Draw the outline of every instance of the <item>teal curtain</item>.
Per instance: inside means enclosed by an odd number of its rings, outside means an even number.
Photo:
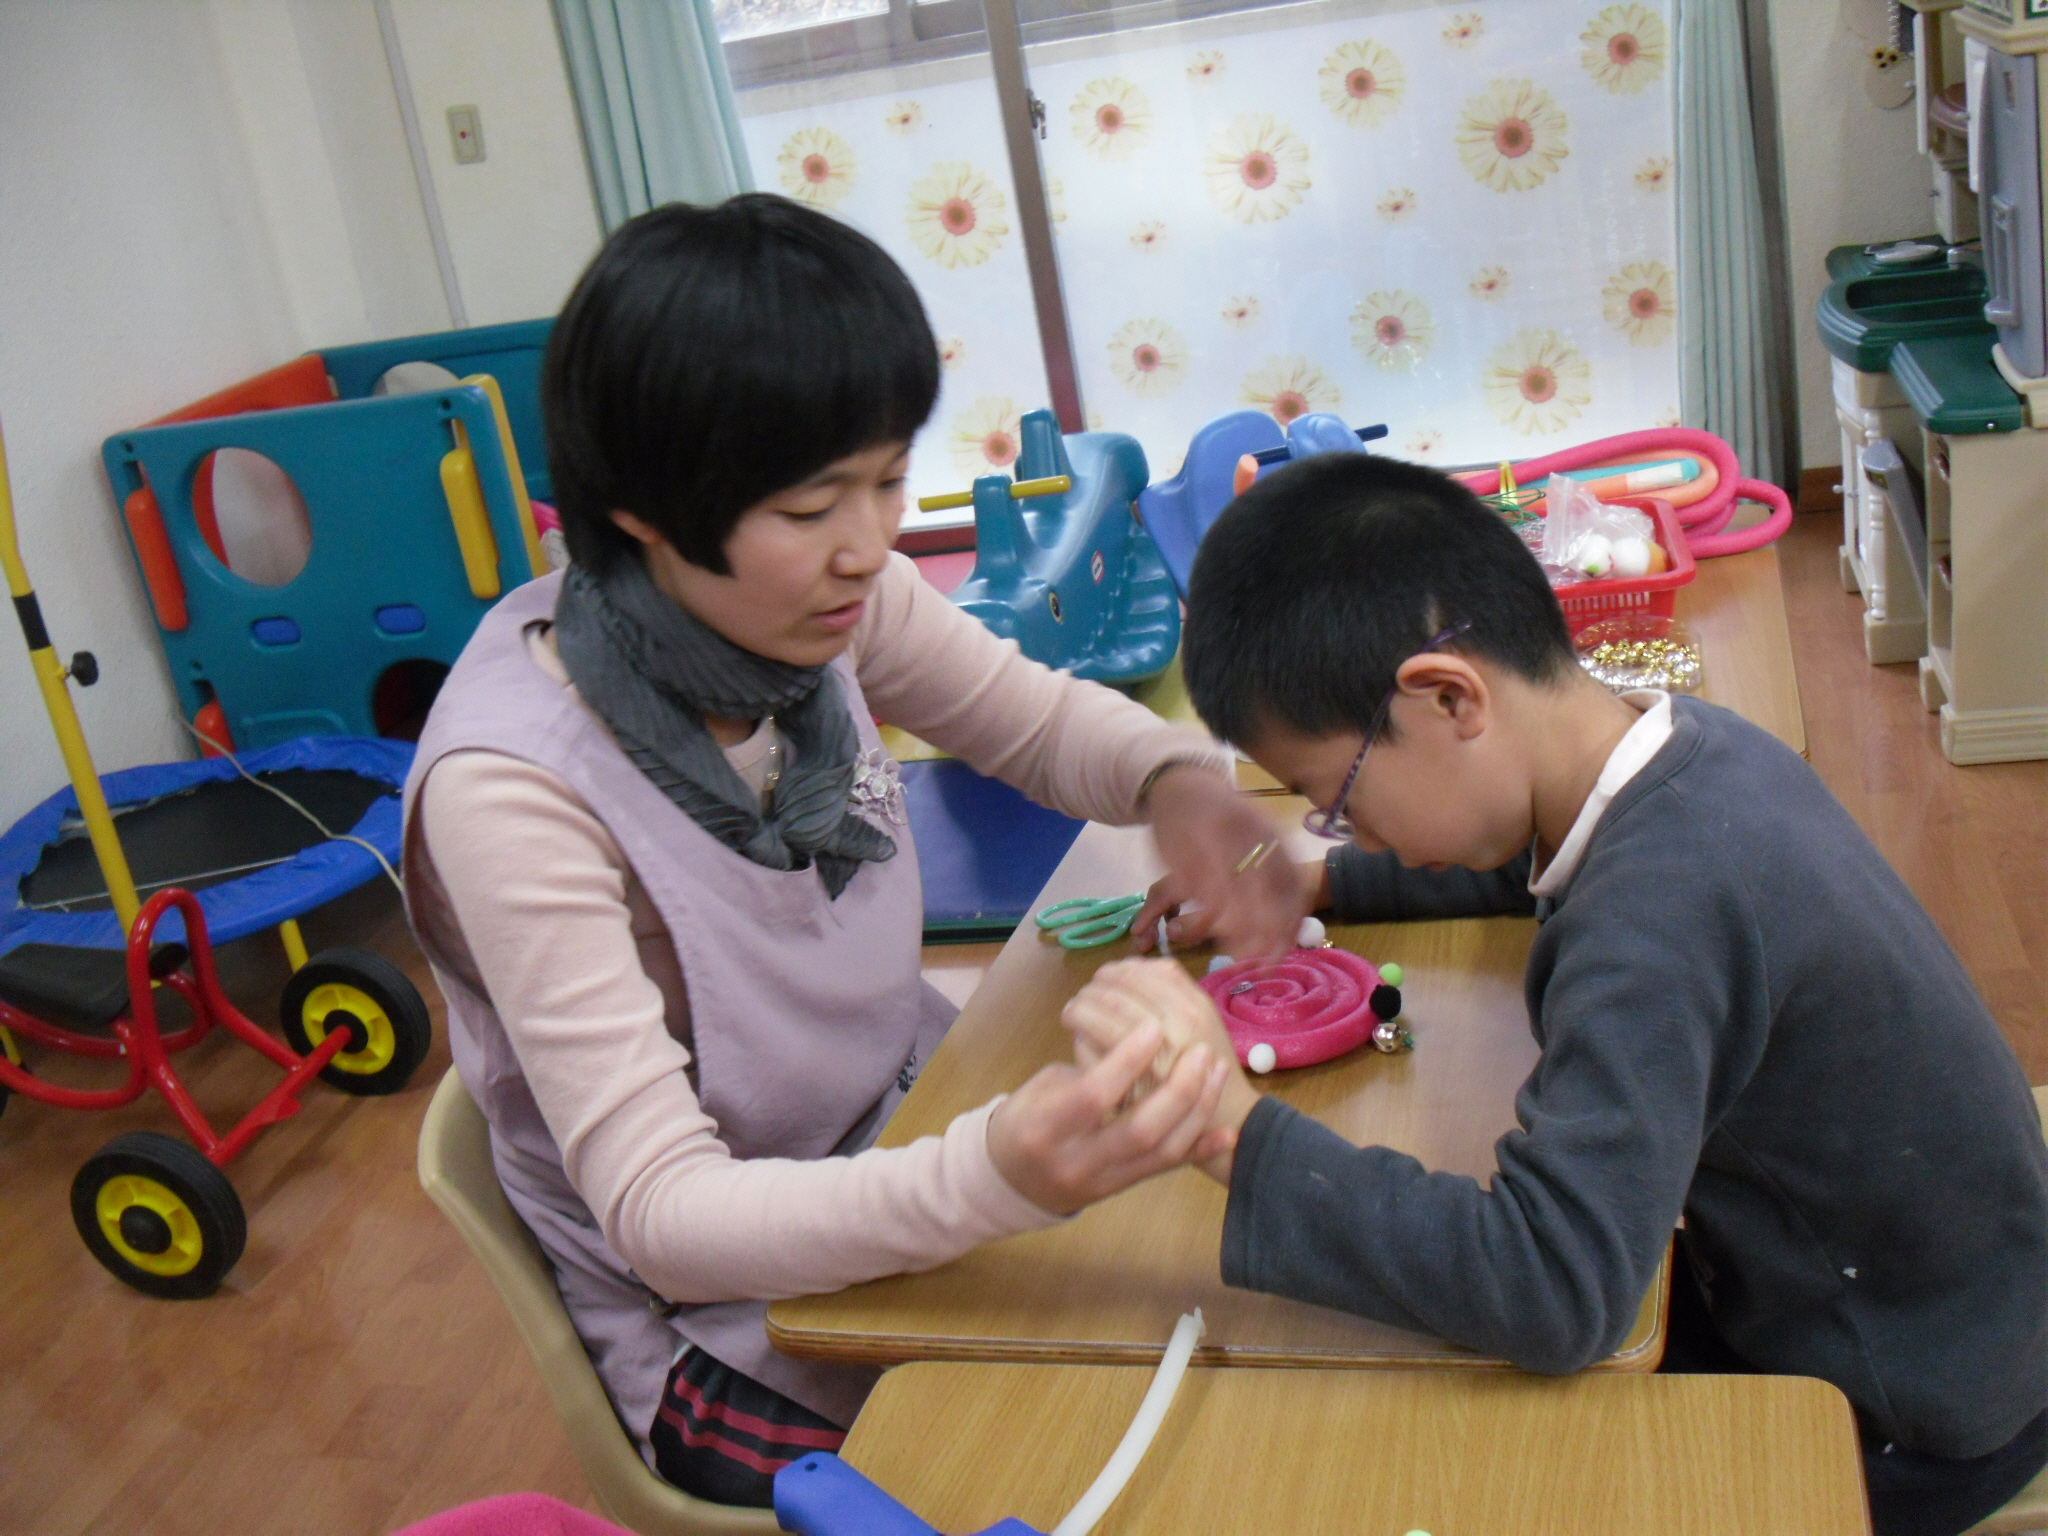
[[[714,203],[753,185],[720,44],[706,0],[554,0],[554,9],[580,117],[600,213],[608,231],[647,209],[668,202]]]
[[[1732,445],[1749,477],[1776,483],[1787,470],[1780,359],[1774,356],[1776,291],[1770,266],[1740,0],[1679,0],[1677,18],[1677,152],[1679,321],[1681,330],[1681,412],[1686,424],[1716,433]]]

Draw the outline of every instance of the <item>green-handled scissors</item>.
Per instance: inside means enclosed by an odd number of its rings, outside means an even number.
[[[1141,894],[1107,898],[1077,897],[1049,905],[1036,913],[1035,920],[1041,930],[1056,931],[1057,942],[1065,949],[1078,950],[1104,946],[1128,935],[1146,898]]]

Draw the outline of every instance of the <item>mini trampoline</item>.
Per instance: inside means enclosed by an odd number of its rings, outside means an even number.
[[[99,668],[88,652],[58,660],[17,548],[3,443],[0,447],[0,562],[70,782],[0,836],[0,870],[13,894],[0,909],[0,1109],[12,1095],[79,1111],[118,1109],[155,1091],[190,1141],[147,1129],[120,1134],[86,1161],[71,1186],[72,1219],[89,1252],[115,1277],[149,1295],[181,1300],[211,1294],[241,1255],[247,1231],[242,1203],[222,1169],[265,1128],[300,1109],[298,1096],[314,1076],[354,1095],[389,1094],[404,1086],[431,1046],[431,1021],[421,996],[398,968],[374,952],[339,948],[308,956],[296,917],[392,869],[400,856],[400,791],[414,751],[407,743],[351,738],[302,738],[250,755],[145,767],[97,776],[68,689],[94,683]],[[180,1079],[171,1058],[220,1028],[281,1068],[285,1076],[227,1132],[217,1134]],[[214,966],[213,944],[275,927],[293,968],[281,1004],[282,1041],[255,1024],[224,995]],[[118,1063],[123,1079],[114,1087],[77,1089],[36,1075],[19,1047],[22,1042],[67,1055]]]
[[[413,756],[412,744],[379,739],[310,736],[239,757],[241,771],[226,757],[141,767],[103,776],[101,782],[141,895],[176,885],[196,894],[215,944],[278,926],[380,875],[378,855],[395,868],[400,856],[400,791]],[[127,942],[72,788],[54,793],[0,837],[0,877],[15,899],[0,920],[0,958],[25,943],[119,951]],[[173,919],[160,938],[182,939],[182,927]],[[303,814],[270,788],[305,807]]]

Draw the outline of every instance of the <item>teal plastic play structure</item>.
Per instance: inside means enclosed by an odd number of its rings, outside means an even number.
[[[542,356],[553,325],[551,317],[475,328],[324,349],[320,354],[339,399],[369,398],[379,380],[392,368],[404,363],[425,362],[441,366],[461,378],[482,372],[498,381],[530,498],[552,501],[539,400],[539,379]]]
[[[1261,474],[1278,464],[1324,452],[1365,452],[1364,441],[1385,435],[1385,426],[1353,430],[1341,418],[1327,413],[1309,413],[1295,419],[1284,431],[1268,413],[1248,409],[1220,416],[1196,431],[1180,470],[1169,479],[1146,488],[1137,498],[1138,515],[1160,552],[1176,591],[1184,599],[1197,548],[1208,528],[1233,497],[1233,477],[1238,460],[1249,453],[1259,461]]]
[[[186,718],[229,732],[234,747],[258,749],[306,735],[414,735],[435,689],[496,597],[539,574],[528,513],[520,501],[487,392],[481,385],[451,385],[408,394],[372,394],[387,370],[399,363],[428,361],[459,375],[487,373],[497,380],[527,493],[545,498],[550,488],[538,411],[539,362],[552,321],[544,320],[345,347],[311,355],[177,414],[184,417],[118,434],[105,441],[102,459],[124,513]],[[228,447],[261,453],[291,478],[303,503],[311,537],[304,568],[282,585],[262,585],[230,570],[213,514],[209,455]]]
[[[1180,628],[1179,603],[1160,550],[1131,512],[1149,478],[1144,452],[1135,440],[1121,433],[1086,432],[1063,437],[1050,410],[1023,416],[1015,479],[986,475],[973,483],[977,564],[951,598],[1000,637],[1016,640],[1026,656],[1082,678],[1117,685],[1135,684],[1163,672],[1177,652]],[[1065,492],[1015,500],[1010,494],[1013,483],[1067,476],[1072,486]]]

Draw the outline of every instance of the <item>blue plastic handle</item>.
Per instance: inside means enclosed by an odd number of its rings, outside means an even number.
[[[936,1530],[836,1456],[819,1451],[781,1468],[774,1478],[774,1511],[781,1529],[802,1536],[941,1536]],[[987,1529],[978,1536],[1043,1536],[1033,1528],[1011,1517]]]

